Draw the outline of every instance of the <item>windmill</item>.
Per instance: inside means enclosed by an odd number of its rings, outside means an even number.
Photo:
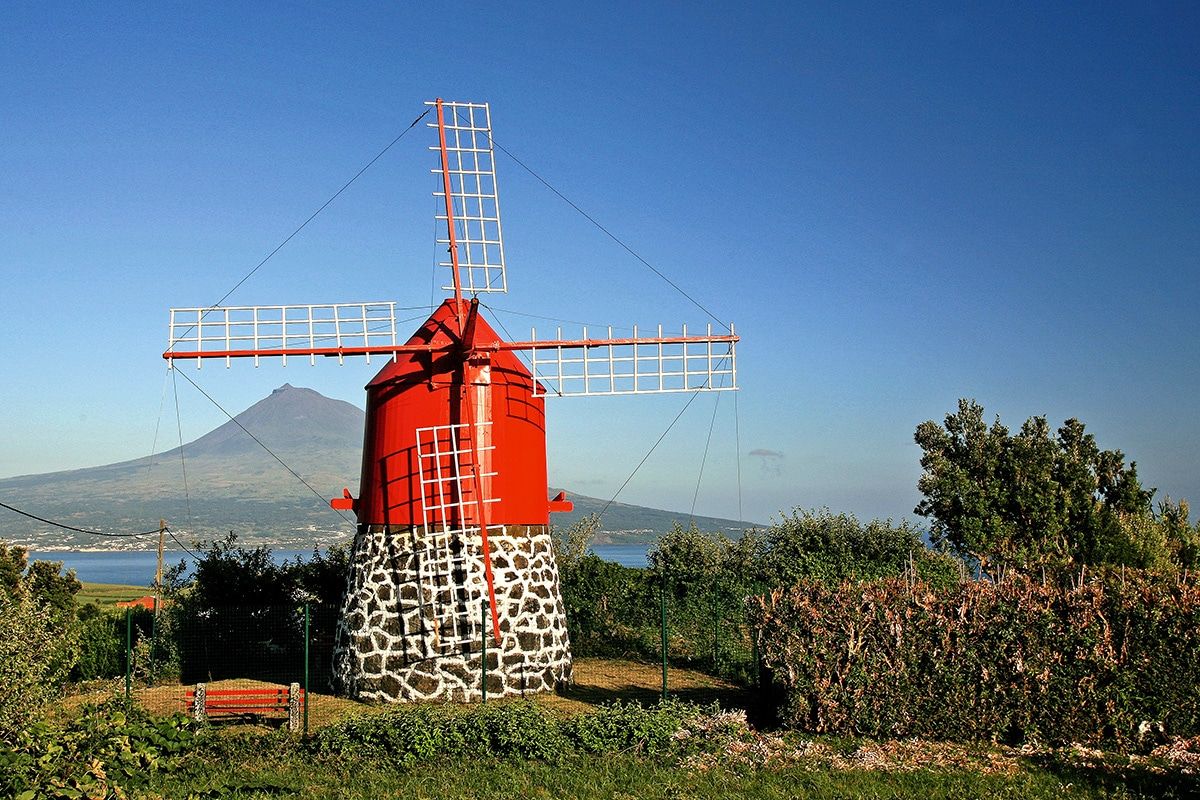
[[[294,359],[387,357],[389,363],[368,383],[360,496],[345,492],[330,505],[356,513],[357,529],[334,655],[336,688],[353,697],[384,701],[458,699],[553,690],[571,679],[570,648],[549,531],[549,513],[573,508],[563,494],[548,501],[544,397],[733,390],[736,386],[734,331],[666,334],[661,329],[614,338],[611,327],[601,336],[539,338],[535,329],[527,341],[503,341],[480,312],[479,294],[508,291],[488,105],[444,102],[435,99],[437,143],[440,206],[447,282],[442,289],[453,292],[407,340],[399,341],[394,302],[183,308],[170,311],[168,361],[219,359]]]

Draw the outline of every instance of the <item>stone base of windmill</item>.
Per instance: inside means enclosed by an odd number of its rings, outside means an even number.
[[[545,526],[497,526],[488,530],[501,639],[498,644],[493,637],[479,534],[450,534],[431,542],[418,530],[363,525],[356,536],[346,599],[337,629],[333,667],[335,691],[356,699],[379,702],[442,701],[473,701],[483,697],[484,647],[488,698],[557,691],[572,681],[572,658],[550,534]]]

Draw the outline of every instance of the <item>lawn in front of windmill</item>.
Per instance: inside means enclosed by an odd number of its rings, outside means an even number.
[[[348,800],[385,797],[424,798],[734,798],[1027,798],[1053,800],[1076,798],[1184,798],[1200,796],[1195,777],[1176,767],[1117,755],[1076,754],[1073,750],[1032,754],[1008,748],[914,741],[881,742],[763,733],[714,749],[701,746],[695,752],[652,755],[627,750],[597,754],[563,753],[552,759],[508,757],[453,757],[401,762],[349,752],[330,753],[278,732],[235,727],[186,757],[180,769],[156,775],[135,797],[158,798],[196,797],[249,798],[290,796]],[[567,696],[540,696],[534,702],[558,717],[586,713],[614,700],[653,703],[662,678],[655,665],[608,659],[578,659],[576,689]],[[671,672],[673,688],[694,701],[736,708],[746,700],[744,690],[710,676],[679,670]],[[328,705],[312,720],[315,728],[358,713],[384,713],[392,707],[363,705],[340,700],[343,705]]]
[[[570,757],[554,763],[516,759],[444,760],[405,767],[358,758],[314,759],[305,754],[253,736],[223,759],[165,776],[135,796],[149,798],[215,797],[226,798],[300,797],[351,800],[396,797],[430,800],[458,798],[557,798],[645,800],[692,798],[784,798],[831,800],[835,798],[927,798],[934,800],[969,798],[1025,798],[1031,800],[1195,798],[1196,784],[1186,776],[1157,774],[1149,771],[1085,769],[1067,762],[1041,766],[1012,756],[998,769],[926,768],[911,770],[890,770],[865,766],[845,769],[830,767],[816,760],[777,768],[724,764],[692,764],[625,753]]]

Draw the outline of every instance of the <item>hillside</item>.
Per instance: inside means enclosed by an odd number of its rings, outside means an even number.
[[[315,391],[285,384],[229,421],[197,439],[178,448],[144,458],[83,469],[0,479],[0,499],[47,518],[90,529],[127,532],[154,529],[160,516],[191,538],[210,539],[234,530],[244,542],[303,547],[349,539],[354,531],[352,514],[345,521],[329,507],[326,499],[340,495],[344,486],[357,490],[365,412],[351,404],[328,398]],[[0,509],[0,539],[41,548],[83,548],[144,549],[147,540],[102,538],[61,530]],[[676,523],[689,524],[687,514],[614,503],[605,512],[600,541],[620,542],[652,540]],[[555,515],[555,523],[564,526],[603,507],[606,501],[566,490],[577,507],[572,514]],[[699,517],[695,521],[702,529],[739,532],[744,526],[733,521]],[[249,431],[314,488],[311,492],[245,432]],[[187,494],[183,489],[183,468],[187,474]]]

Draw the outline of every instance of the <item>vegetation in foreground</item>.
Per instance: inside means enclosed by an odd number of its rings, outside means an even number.
[[[679,703],[651,708],[619,703],[569,718],[528,703],[498,703],[472,710],[410,709],[332,724],[307,742],[274,733],[237,736],[196,728],[180,717],[157,719],[118,704],[87,710],[79,717],[34,722],[64,681],[112,674],[124,653],[114,648],[114,617],[77,602],[81,584],[54,563],[27,564],[23,549],[0,547],[0,793],[26,800],[42,797],[363,797],[394,793],[422,797],[498,796],[655,797],[1191,797],[1200,794],[1194,772],[1200,765],[1200,739],[1140,740],[1138,755],[1116,755],[1080,748],[1048,749],[1031,742],[1018,749],[909,740],[804,739],[798,730],[780,736],[750,731],[741,716]],[[628,570],[588,555],[586,525],[560,540],[559,558],[573,641],[579,650],[604,654],[654,655],[655,601],[667,598],[680,611],[671,631],[701,630],[709,635],[682,637],[686,658],[715,670],[731,664],[730,636],[717,637],[723,608],[744,611],[745,597],[795,586],[793,591],[879,593],[878,620],[886,623],[906,609],[895,601],[927,586],[945,595],[973,582],[1011,588],[1011,575],[1053,591],[1097,592],[1095,575],[1110,567],[1138,570],[1130,584],[1188,588],[1187,573],[1200,565],[1200,526],[1191,526],[1186,503],[1150,505],[1155,490],[1143,488],[1119,451],[1101,451],[1079,422],[1069,419],[1054,438],[1043,418],[1032,418],[1015,437],[999,424],[983,426],[981,408],[965,400],[943,427],[929,421],[916,431],[923,452],[920,513],[931,518],[937,551],[927,549],[914,526],[875,521],[862,526],[852,515],[797,511],[769,529],[735,540],[680,528],[660,541],[647,570]],[[168,644],[177,614],[201,615],[223,629],[242,631],[221,599],[233,596],[257,608],[317,601],[340,588],[345,553],[276,568],[265,548],[244,551],[231,539],[210,545],[190,586],[170,580],[174,611],[163,619]],[[861,637],[861,603],[835,601],[851,611],[846,638],[833,631],[830,663],[845,664],[868,684],[887,674],[887,648]],[[1006,611],[1010,645],[1046,629],[1044,612],[1031,621]],[[967,691],[952,714],[973,715],[979,702],[1007,704],[1005,692]],[[189,658],[185,647],[166,648],[154,661],[183,676]],[[825,729],[860,734],[878,709],[866,702],[865,711]],[[1148,592],[1129,607],[1152,616],[1171,607]],[[994,672],[978,657],[963,674],[968,688]],[[823,679],[812,682],[818,700],[835,700]],[[1017,647],[1014,672],[1025,676],[1026,652]],[[822,730],[801,714],[793,714],[796,727]],[[248,627],[232,640],[259,644]],[[1184,662],[1169,655],[1159,660],[1165,671]],[[1168,649],[1187,642],[1172,633]],[[946,651],[919,649],[932,660]],[[879,735],[898,735],[891,723]]]
[[[1180,798],[1195,796],[1200,786],[1191,770],[1200,754],[1164,748],[1144,756],[1118,756],[1077,748],[1041,751],[955,745],[917,740],[879,743],[855,739],[813,738],[751,731],[743,714],[674,701],[650,707],[618,702],[583,715],[562,715],[523,701],[471,707],[409,707],[347,720],[305,740],[284,734],[198,728],[182,717],[154,718],[113,700],[63,724],[30,726],[13,744],[0,746],[0,795],[26,800],[42,798],[249,798],[281,796],[347,798],[398,796],[429,798],[487,797],[672,798],[690,797],[837,798],[865,797]]]
[[[670,761],[627,754],[572,757],[555,764],[504,759],[452,759],[408,770],[370,760],[322,760],[314,763],[294,753],[267,761],[247,756],[185,779],[179,776],[155,782],[131,796],[149,798],[243,798],[294,797],[374,800],[380,797],[406,797],[439,800],[466,798],[560,798],[640,800],[743,798],[814,800],[874,798],[928,798],[932,800],[961,800],[965,798],[1020,798],[1027,800],[1098,800],[1102,798],[1194,798],[1196,785],[1174,777],[1143,772],[1096,770],[1067,763],[1021,764],[1010,774],[989,774],[955,767],[885,770],[864,766],[832,767],[809,761],[761,770],[721,764],[696,769]]]

